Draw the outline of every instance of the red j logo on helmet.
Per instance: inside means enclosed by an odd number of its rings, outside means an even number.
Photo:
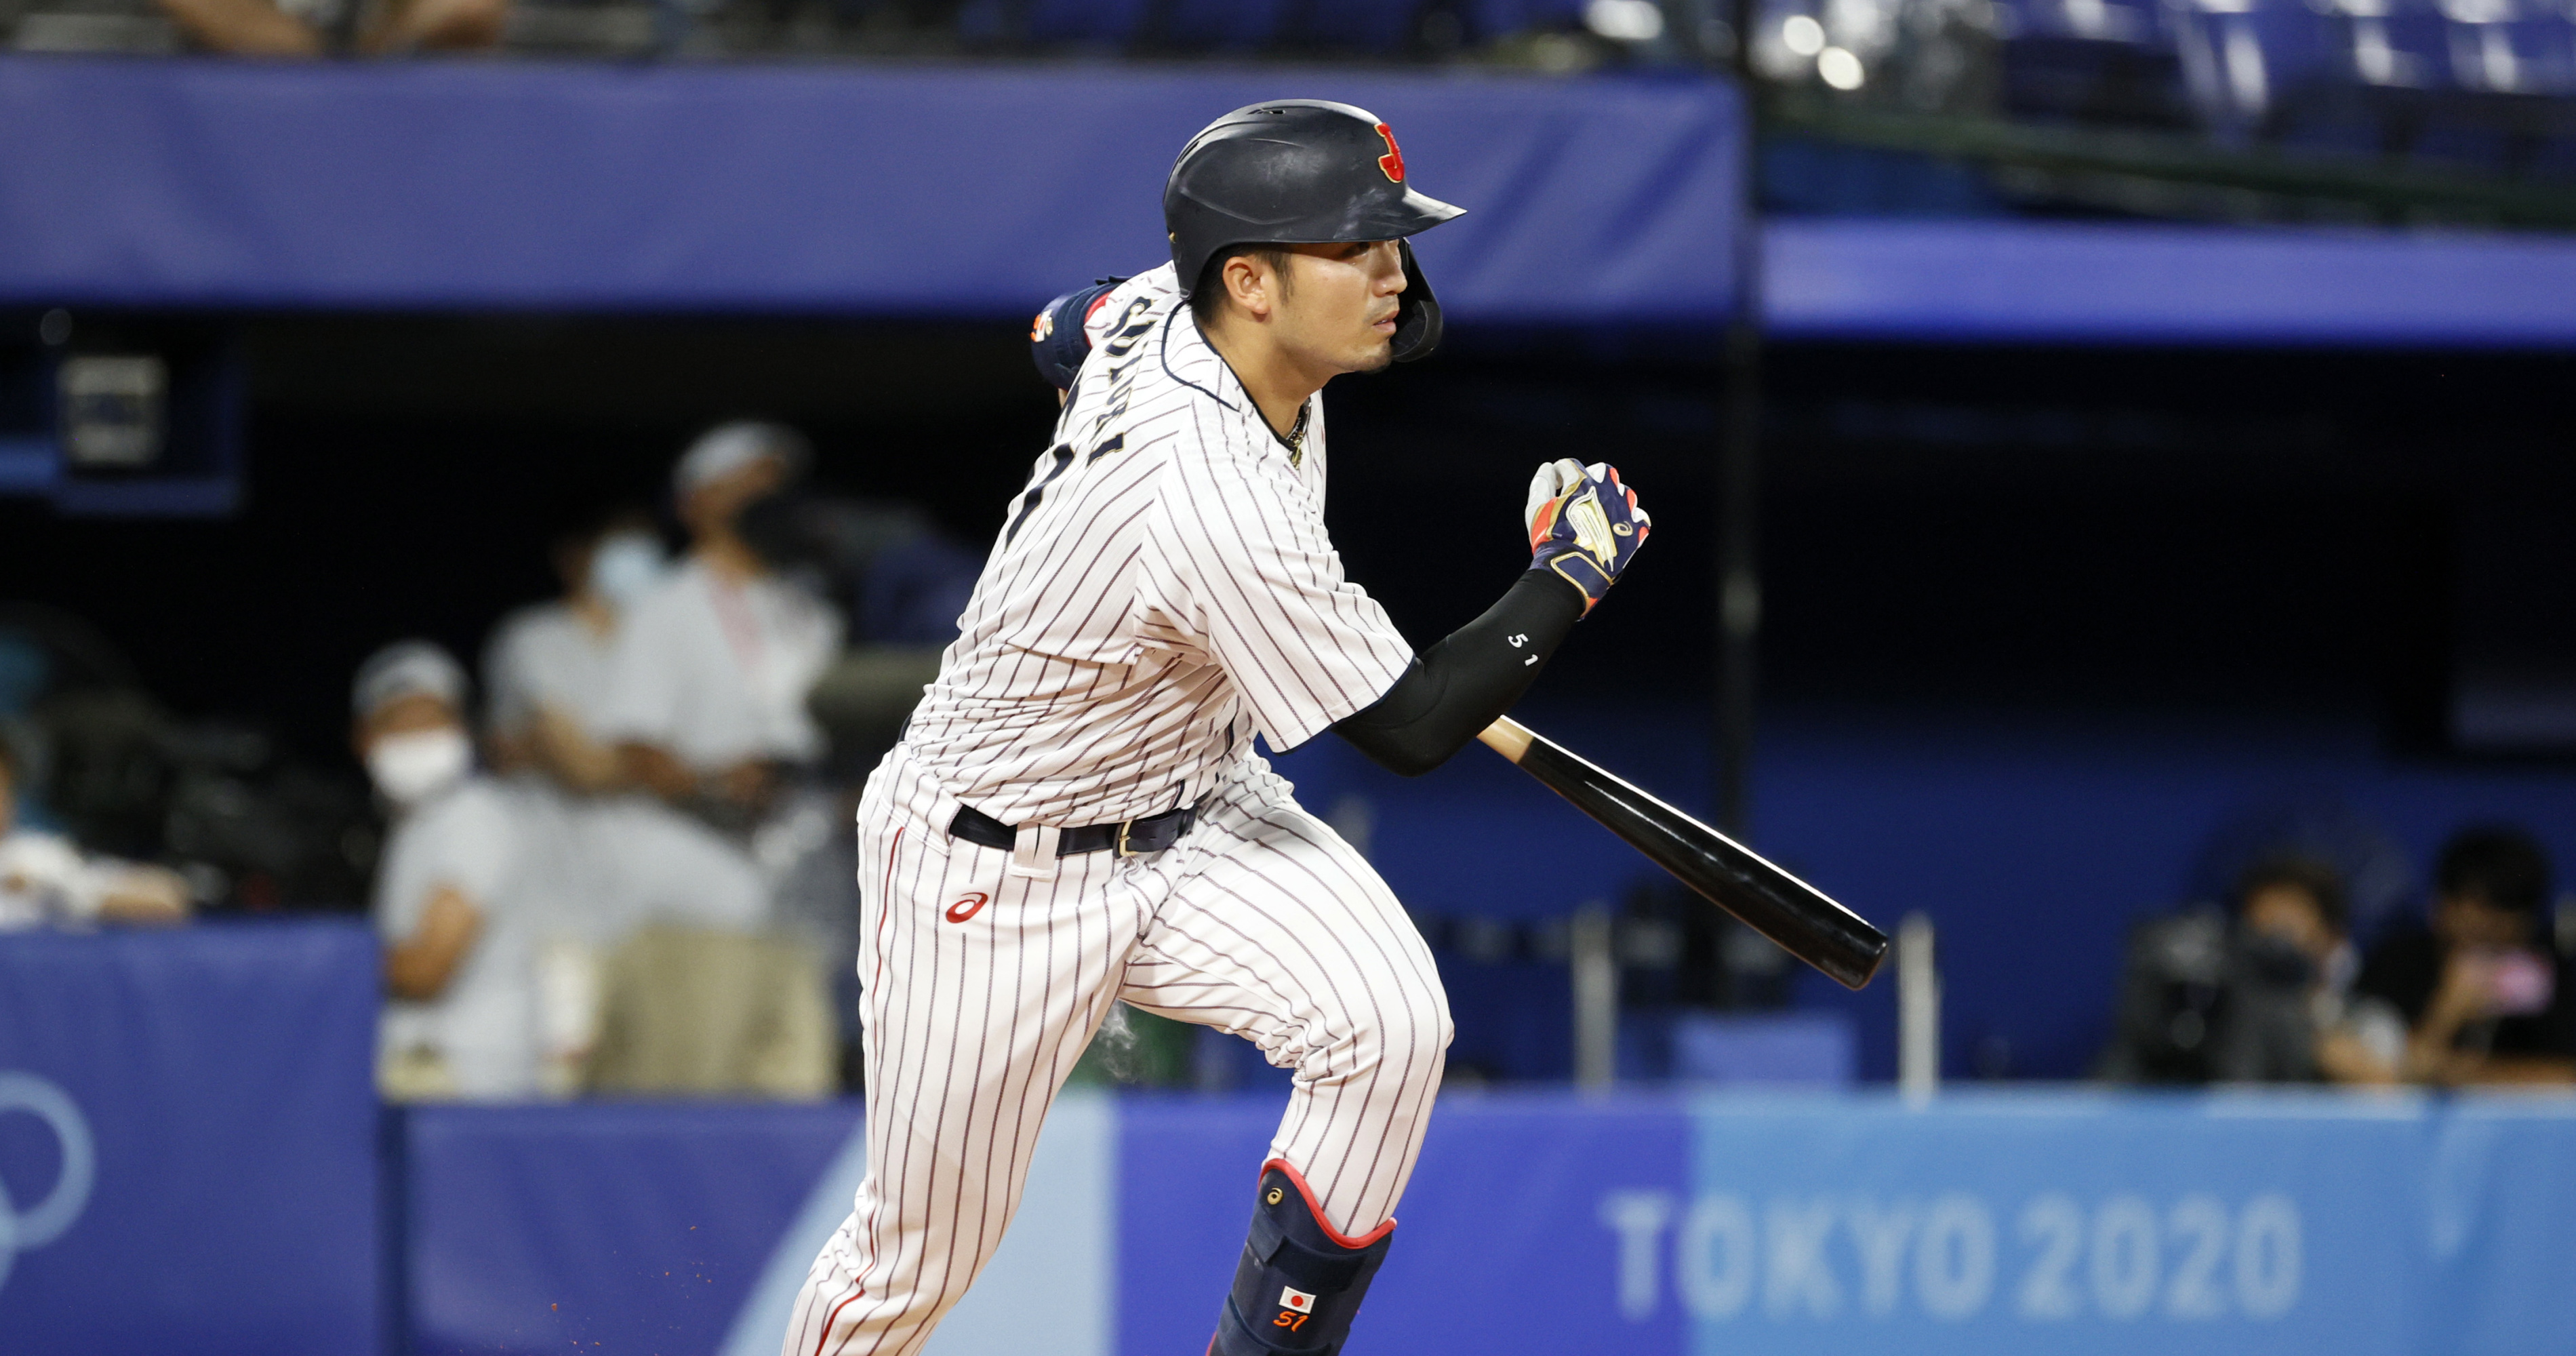
[[[1387,153],[1377,158],[1377,164],[1391,182],[1402,183],[1406,174],[1401,152],[1388,124],[1379,121],[1373,128],[1383,139],[1387,147]]]

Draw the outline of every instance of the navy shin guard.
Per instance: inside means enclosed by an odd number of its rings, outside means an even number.
[[[1211,1356],[1331,1356],[1339,1351],[1362,1300],[1392,1241],[1393,1219],[1363,1238],[1344,1238],[1325,1224],[1311,1192],[1296,1170],[1280,1159],[1265,1165],[1246,1247],[1210,1349]]]

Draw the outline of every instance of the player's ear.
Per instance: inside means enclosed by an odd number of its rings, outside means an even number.
[[[1275,281],[1264,263],[1256,255],[1240,254],[1228,259],[1223,266],[1221,276],[1229,296],[1255,319],[1266,319],[1272,309]]]

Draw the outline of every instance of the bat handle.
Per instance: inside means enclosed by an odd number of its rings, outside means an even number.
[[[1530,748],[1534,737],[1531,730],[1506,716],[1496,719],[1477,735],[1478,739],[1516,765],[1520,763]]]

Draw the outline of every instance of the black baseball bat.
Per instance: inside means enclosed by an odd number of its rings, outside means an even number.
[[[1850,990],[1867,985],[1889,949],[1888,935],[1829,897],[1716,830],[1506,717],[1495,720],[1478,738],[1632,845],[1691,889]]]

